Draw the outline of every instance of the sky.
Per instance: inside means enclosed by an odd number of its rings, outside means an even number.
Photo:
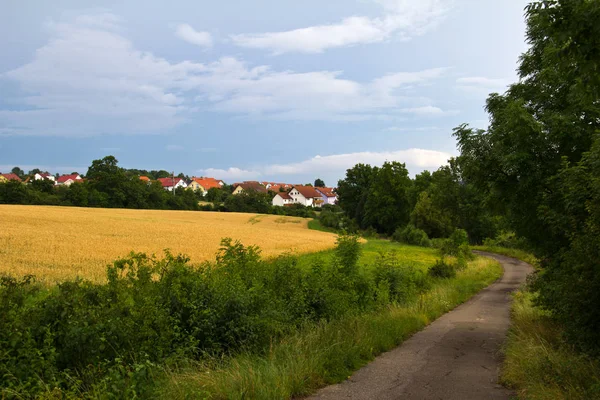
[[[485,100],[490,92],[503,92],[516,78],[517,57],[526,49],[523,11],[527,1],[515,0],[268,0],[174,1],[4,0],[0,20],[0,172],[8,172],[15,164],[27,171],[36,167],[53,173],[86,172],[92,160],[114,154],[121,167],[182,172],[191,176],[210,176],[227,181],[256,180],[301,183],[320,178],[332,186],[357,162],[379,165],[386,161],[404,161],[411,174],[436,169],[457,153],[451,129],[465,122],[476,128],[486,128]]]

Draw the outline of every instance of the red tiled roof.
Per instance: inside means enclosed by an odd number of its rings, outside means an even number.
[[[80,174],[71,174],[67,175],[63,175],[61,176],[57,179],[57,183],[64,183],[68,181],[68,180],[72,180],[74,181],[78,180],[77,178],[81,179],[82,178],[78,175]]]
[[[219,188],[222,186],[218,183],[222,181],[212,178],[192,178],[192,181],[196,181],[199,184],[206,190],[210,189],[211,188]]]
[[[140,176],[139,179],[146,182],[148,182],[151,180],[146,176]]]
[[[178,178],[178,177],[173,178],[169,177],[170,178],[161,178],[157,179],[161,184],[164,187],[171,187],[177,185],[179,182],[183,180],[182,178]]]
[[[333,188],[323,187],[317,187],[316,190],[324,195],[324,196],[329,197],[336,197],[338,196],[334,193],[334,189]]]
[[[279,194],[278,192],[276,196],[280,196],[282,199],[289,200],[293,200],[293,198],[286,192],[280,192]]]
[[[249,182],[245,182],[237,184],[237,186],[241,186],[243,190],[248,191],[246,190],[251,190],[263,193],[267,193],[267,189],[258,182],[254,181],[247,181]]]
[[[320,193],[316,191],[314,187],[298,185],[297,185],[292,188],[296,189],[299,192],[306,198],[321,198],[321,194]]]
[[[20,182],[21,181],[22,181],[16,174],[12,173],[8,173],[6,174],[0,174],[0,176],[2,176],[8,180],[15,180]]]

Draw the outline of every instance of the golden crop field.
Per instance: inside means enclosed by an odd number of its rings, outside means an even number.
[[[334,246],[336,238],[333,234],[308,229],[307,220],[302,218],[236,213],[78,208],[68,207],[0,205],[0,274],[19,276],[30,274],[49,282],[56,282],[77,276],[96,281],[104,281],[107,264],[134,251],[161,256],[164,249],[170,249],[173,254],[182,253],[188,255],[193,263],[214,259],[222,238],[227,237],[238,239],[245,245],[259,245],[265,257],[273,256],[286,252],[302,253],[323,250]]]

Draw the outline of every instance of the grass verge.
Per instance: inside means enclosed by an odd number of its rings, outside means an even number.
[[[539,260],[533,255],[523,250],[511,248],[502,247],[494,246],[485,246],[481,245],[479,246],[471,246],[472,249],[482,251],[488,252],[495,253],[518,259],[527,263],[535,267],[539,267]]]
[[[337,233],[337,231],[333,228],[326,227],[321,224],[321,222],[317,219],[313,219],[308,222],[308,229],[320,231],[333,233]]]
[[[408,245],[383,239],[370,238],[361,244],[361,252],[359,264],[365,268],[371,268],[376,262],[378,257],[383,253],[390,252],[394,252],[398,260],[405,265],[410,265],[426,271],[429,266],[433,265],[439,257],[439,252],[437,249]],[[316,260],[321,260],[328,263],[334,255],[334,249],[310,253],[306,253],[298,255],[298,265],[305,268],[310,268],[310,266],[315,264]]]
[[[516,390],[520,399],[543,400],[580,399],[600,399],[600,362],[578,353],[575,349],[564,342],[561,327],[552,320],[548,313],[533,306],[532,301],[535,295],[525,291],[515,292],[512,308],[512,322],[506,347],[506,356],[501,378],[503,384]]]
[[[455,278],[436,281],[430,290],[405,306],[399,307],[393,306],[379,312],[344,318],[336,321],[306,327],[295,334],[273,344],[267,353],[262,355],[243,353],[230,358],[214,359],[166,373],[159,385],[158,397],[173,399],[194,398],[224,398],[231,399],[254,398],[284,399],[308,394],[325,385],[346,379],[351,373],[371,360],[380,353],[391,349],[441,315],[463,302],[501,276],[502,268],[497,262],[484,258],[477,258],[464,270],[459,272]]]

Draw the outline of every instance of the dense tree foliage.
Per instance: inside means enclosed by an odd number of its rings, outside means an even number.
[[[319,178],[317,178],[314,182],[314,187],[324,187],[326,186],[323,180]]]
[[[408,171],[403,163],[393,162],[385,162],[381,168],[375,169],[371,179],[365,205],[365,213],[362,225],[370,226],[381,232],[391,235],[397,227],[405,225],[409,222],[410,214],[410,209],[409,194],[412,184],[412,182],[408,175]]]
[[[463,125],[455,130],[461,152],[460,160],[464,175],[481,190],[489,194],[492,204],[503,211],[518,235],[527,239],[543,261],[544,270],[538,276],[534,286],[540,293],[539,302],[552,311],[554,316],[565,323],[572,338],[583,347],[593,352],[600,352],[600,233],[599,206],[600,90],[600,1],[551,0],[533,3],[527,7],[527,38],[530,48],[521,58],[519,69],[520,81],[514,84],[503,94],[491,94],[486,105],[491,121],[488,131],[475,130]]]
[[[366,164],[358,164],[347,170],[345,179],[339,181],[337,191],[339,204],[349,217],[355,220],[362,229],[367,227],[364,221],[365,213],[365,206],[370,188],[370,182],[379,169]]]
[[[425,232],[428,237],[437,238],[447,237],[457,228],[466,230],[472,242],[480,243],[484,238],[496,235],[497,219],[487,205],[487,196],[466,180],[462,173],[459,160],[451,159],[447,165],[432,173],[425,171],[410,179],[404,164],[393,162],[386,163],[381,167],[359,164],[348,170],[345,179],[339,181],[337,191],[339,198],[339,204],[349,218],[353,218],[361,229],[373,228],[388,235],[405,228],[409,222],[416,228]]]

